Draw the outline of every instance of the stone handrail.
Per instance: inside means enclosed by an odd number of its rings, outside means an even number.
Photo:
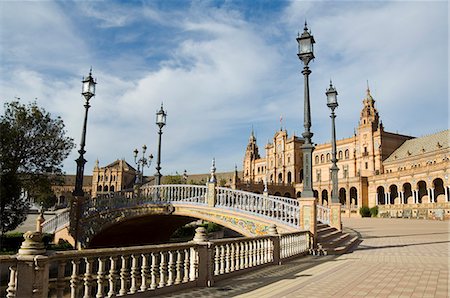
[[[330,224],[330,208],[328,207],[317,204],[317,221],[319,221],[322,223],[326,224]]]
[[[57,214],[41,224],[42,228],[42,232],[47,233],[53,233],[59,229],[57,228],[65,227],[63,226],[68,226],[70,222],[70,216],[68,208],[60,213]]]
[[[300,207],[298,201],[289,198],[277,197],[271,197],[244,191],[239,191],[221,187],[217,187],[217,206],[220,207],[238,210],[259,215],[286,224],[297,227],[299,226]]]
[[[70,297],[108,297],[123,296],[141,293],[147,295],[157,295],[195,286],[212,286],[215,281],[225,278],[230,274],[241,274],[256,267],[281,264],[283,260],[306,254],[311,247],[309,231],[261,236],[253,238],[248,237],[207,241],[207,239],[183,243],[116,248],[90,249],[78,251],[48,252],[41,255],[18,255],[0,259],[1,265],[11,266],[6,298],[18,297],[63,297],[70,290]]]
[[[81,217],[85,218],[100,213],[150,204],[169,204],[178,203],[198,205],[207,205],[207,200],[208,186],[190,185],[183,184],[181,185],[162,185],[158,186],[150,185],[144,185],[140,190],[139,194],[128,191],[122,191],[100,195],[92,199],[86,199],[83,203],[81,209]],[[216,199],[214,203],[214,207],[232,209],[268,218],[277,222],[296,227],[300,226],[300,208],[298,199],[262,195],[249,192],[220,187],[216,187],[217,195]],[[68,224],[69,220],[69,211],[65,211],[57,216],[46,221],[42,225],[45,232],[53,232]]]

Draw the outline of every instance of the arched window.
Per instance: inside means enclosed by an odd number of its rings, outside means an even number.
[[[104,186],[104,192],[108,192],[108,186]]]
[[[341,150],[338,152],[338,159],[342,159],[343,158],[343,154]]]
[[[97,190],[99,192],[103,191],[102,190],[102,186],[100,185],[98,185]]]
[[[283,182],[282,177],[282,173],[279,173],[278,178],[278,183],[282,183]]]
[[[318,164],[319,162],[319,157],[317,154],[315,157],[315,163]]]
[[[115,189],[113,184],[110,188],[110,192],[114,192]]]
[[[292,183],[292,176],[291,172],[288,172],[287,175],[287,183],[290,183],[288,184]]]
[[[345,159],[349,159],[349,151],[347,148],[345,151]]]
[[[322,164],[324,161],[324,156],[322,153],[320,158],[321,162]]]
[[[326,161],[329,162],[330,160],[330,153],[327,153],[326,157]]]

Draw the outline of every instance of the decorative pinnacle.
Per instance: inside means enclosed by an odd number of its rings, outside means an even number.
[[[307,32],[308,31],[307,24],[307,22],[305,18],[304,31]]]
[[[212,159],[211,174],[210,181],[208,182],[216,182],[215,171],[216,171],[215,162],[215,158]]]

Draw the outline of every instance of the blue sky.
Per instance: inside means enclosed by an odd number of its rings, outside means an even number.
[[[310,76],[313,142],[324,143],[330,140],[330,121],[324,93],[331,78],[338,91],[337,138],[351,137],[357,124],[368,79],[377,107],[386,130],[419,137],[449,128],[448,84],[448,1],[187,1],[27,1],[0,1],[0,98],[2,102],[19,97],[24,103],[35,99],[53,115],[64,118],[68,134],[75,139],[77,146],[63,165],[66,173],[75,173],[77,153],[79,146],[84,112],[80,79],[88,73],[90,66],[98,81],[96,97],[92,99],[89,114],[85,173],[89,175],[98,157],[101,167],[123,157],[133,165],[133,150],[144,145],[156,156],[157,136],[155,114],[162,101],[168,114],[163,136],[162,163],[163,175],[177,172],[200,173],[209,171],[211,160],[215,156],[218,171],[231,171],[236,163],[241,169],[244,152],[252,126],[256,131],[260,151],[280,126],[280,115],[289,134],[300,135],[303,130],[303,79],[300,73],[302,66],[296,55],[297,45],[295,39],[306,18],[316,40],[315,59],[310,65],[312,72]],[[153,165],[145,174],[155,173]]]

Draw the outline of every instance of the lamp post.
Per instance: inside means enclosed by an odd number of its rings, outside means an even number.
[[[148,158],[144,156],[147,149],[146,145],[142,145],[142,157],[138,159],[138,153],[139,153],[138,149],[134,149],[134,159],[135,163],[137,166],[137,172],[136,182],[139,186],[143,184],[144,167],[146,166],[150,167],[153,157],[151,153]]]
[[[161,144],[162,130],[163,126],[165,126],[166,122],[166,118],[167,114],[166,113],[163,109],[163,104],[161,104],[161,108],[160,109],[156,114],[156,124],[157,124],[159,128],[159,133],[158,131],[159,137],[158,146],[157,165],[156,170],[157,170],[155,182],[157,186],[161,184],[161,171],[160,173],[161,168],[160,164],[161,160]]]
[[[309,76],[311,72],[308,66],[309,62],[314,58],[313,49],[313,45],[315,42],[313,37],[308,30],[306,22],[305,23],[304,30],[301,35],[299,34],[296,39],[298,43],[298,58],[303,62],[304,66],[302,73],[304,76],[304,125],[305,131],[301,134],[304,138],[304,143],[301,148],[303,152],[303,161],[304,177],[302,197],[309,198],[314,197],[312,181],[312,153],[314,149],[314,146],[311,141],[313,134],[310,130],[311,124],[310,99],[309,92]]]
[[[332,188],[331,201],[333,203],[339,203],[338,188],[338,173],[339,169],[337,165],[336,150],[336,139],[335,124],[335,120],[336,116],[334,111],[338,106],[337,98],[337,94],[338,94],[336,90],[333,86],[330,80],[330,85],[326,92],[327,100],[327,106],[331,109],[332,129],[332,165],[330,169],[331,171]]]
[[[84,159],[85,149],[85,142],[87,126],[88,110],[90,106],[89,101],[95,94],[95,88],[96,82],[92,76],[92,68],[91,68],[88,76],[82,80],[82,94],[86,101],[84,106],[85,108],[85,113],[84,122],[81,141],[78,159],[76,159],[77,167],[76,177],[75,188],[72,194],[76,197],[83,197],[84,195],[83,187],[84,167],[86,160]]]

